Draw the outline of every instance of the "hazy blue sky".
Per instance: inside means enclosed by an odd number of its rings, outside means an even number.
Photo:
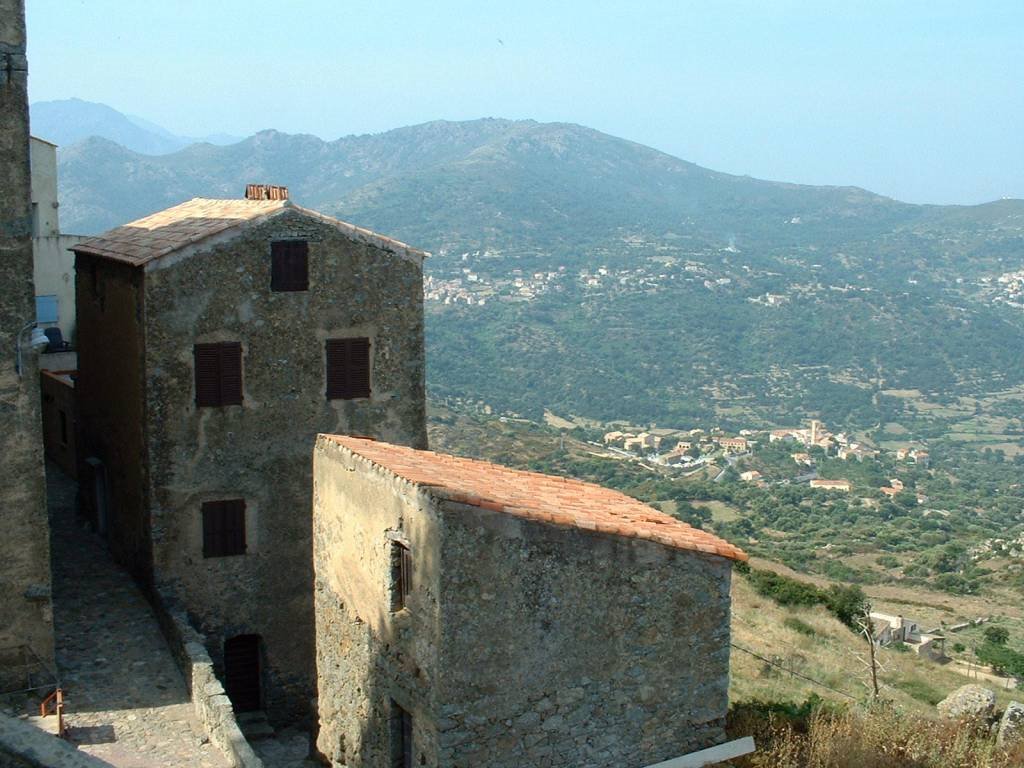
[[[721,171],[806,183],[853,184],[913,202],[978,202],[1005,196],[1024,197],[1024,0],[790,2],[666,1],[604,2],[323,0],[27,0],[31,100],[77,97],[105,103],[188,135],[223,132],[245,135],[264,128],[315,134],[327,139],[438,119],[460,120],[487,116],[575,122],[634,140]]]

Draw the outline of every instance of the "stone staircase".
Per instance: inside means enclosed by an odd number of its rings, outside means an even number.
[[[264,711],[253,711],[251,712],[236,713],[236,720],[243,735],[247,741],[251,742],[274,738],[276,734],[274,729],[270,724]]]

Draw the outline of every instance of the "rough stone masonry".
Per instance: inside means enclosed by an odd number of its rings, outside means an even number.
[[[25,350],[21,377],[15,372],[15,351],[20,331],[35,320],[33,280],[26,45],[23,0],[0,0],[0,455],[4,460],[4,475],[0,490],[0,686],[24,684],[24,671],[14,666],[23,662],[25,646],[52,668],[53,650],[50,591],[48,526],[45,505],[42,442],[39,412],[38,368],[32,352]]]
[[[76,245],[80,413],[84,454],[96,464],[82,474],[83,495],[118,559],[184,608],[208,641],[208,650],[237,708],[262,708],[278,723],[309,716],[315,694],[310,500],[312,481],[311,450],[317,432],[333,431],[374,436],[403,444],[425,446],[422,252],[283,201],[195,199]],[[325,346],[329,340],[355,337],[370,340],[370,395],[332,400],[326,391]],[[196,346],[224,343],[237,346],[236,401],[209,407],[199,404]],[[302,243],[308,250],[308,281],[301,290],[274,290],[272,270],[274,243]],[[239,546],[230,552],[209,551],[209,509],[227,498],[240,512],[231,535]],[[243,657],[233,669],[227,642],[256,636],[255,658]],[[236,694],[246,685],[248,704]]]
[[[314,456],[314,561],[320,730],[317,748],[333,767],[364,768],[422,765],[438,768],[569,768],[640,768],[722,742],[727,707],[731,560],[747,557],[733,546],[616,492],[589,484],[355,438],[320,436]]]

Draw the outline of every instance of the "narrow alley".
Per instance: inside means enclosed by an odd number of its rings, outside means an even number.
[[[194,713],[182,677],[165,642],[151,608],[132,578],[114,563],[101,541],[74,515],[76,484],[51,463],[47,468],[48,497],[51,517],[54,617],[58,668],[65,693],[70,738],[81,750],[122,768],[216,768],[229,765],[223,755],[208,741]]]

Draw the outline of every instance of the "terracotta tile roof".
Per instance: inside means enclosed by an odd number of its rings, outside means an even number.
[[[702,552],[745,562],[748,557],[742,550],[711,534],[697,529],[622,493],[596,485],[576,480],[507,468],[484,461],[456,457],[360,438],[336,435],[321,435],[326,439],[414,484],[439,489],[444,498],[474,506],[560,526],[573,527],[626,537],[647,539],[672,548]]]
[[[73,250],[121,261],[135,266],[144,264],[221,233],[280,213],[289,208],[333,225],[353,239],[405,255],[412,254],[421,259],[429,254],[402,243],[362,228],[296,205],[288,200],[217,199],[197,198],[115,228],[76,244]]]

